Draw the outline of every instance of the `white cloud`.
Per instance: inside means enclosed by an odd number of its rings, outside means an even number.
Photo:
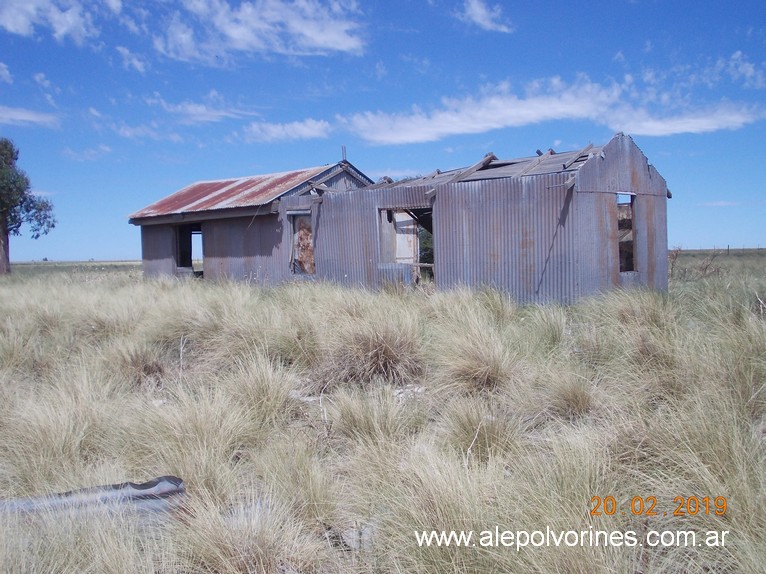
[[[622,83],[599,84],[583,76],[570,84],[556,77],[531,82],[522,95],[513,93],[507,83],[482,88],[479,95],[459,98],[442,98],[440,105],[428,110],[417,106],[405,112],[366,111],[347,116],[338,116],[337,121],[368,142],[386,145],[436,141],[451,136],[483,133],[498,129],[525,126],[548,121],[586,120],[635,135],[664,136],[682,133],[706,133],[726,129],[733,130],[766,118],[766,113],[762,107],[724,101],[713,104],[696,104],[689,98],[674,97],[675,87],[663,92],[652,86],[637,85],[637,79],[627,73]]]
[[[453,135],[484,133],[493,129],[523,126],[551,120],[592,119],[600,117],[603,111],[619,101],[621,89],[618,85],[602,86],[583,78],[573,85],[566,85],[558,77],[535,83],[525,97],[520,97],[510,92],[506,84],[484,89],[481,97],[468,97],[460,99],[443,98],[441,108],[427,112],[416,107],[406,113],[365,112],[339,119],[366,140],[377,144],[396,144],[435,141]]]
[[[705,207],[712,207],[716,208],[725,207],[731,207],[738,206],[742,203],[734,201],[720,200],[722,201],[715,201],[705,202],[698,204],[698,206]]]
[[[290,55],[311,55],[335,52],[361,53],[364,43],[359,34],[360,24],[353,18],[358,10],[355,2],[347,0],[301,0],[295,3],[282,0],[265,0],[255,3],[245,2],[236,7],[223,0],[187,0],[182,3],[184,10],[174,11],[163,35],[155,36],[154,45],[157,50],[169,57],[185,61],[200,61],[211,65],[236,53],[274,53]]]
[[[375,69],[375,76],[378,80],[382,80],[388,73],[388,71],[383,61],[379,60],[376,64]]]
[[[8,84],[12,84],[13,80],[12,76],[8,67],[5,63],[0,62],[0,82],[4,82]]]
[[[58,40],[70,39],[81,46],[87,39],[97,37],[104,19],[114,19],[134,34],[146,34],[152,38],[156,50],[173,59],[219,65],[236,54],[273,53],[289,55],[312,55],[334,53],[362,53],[364,45],[356,0],[265,0],[232,3],[226,0],[169,0],[153,3],[153,14],[138,4],[123,4],[122,0],[102,0],[98,3],[81,0],[1,0],[0,5],[0,28],[15,34],[32,37],[37,30],[47,30]],[[139,62],[130,58],[125,64],[135,69]]]
[[[84,162],[87,161],[93,161],[111,152],[112,150],[108,145],[101,144],[96,147],[78,151],[73,150],[68,147],[63,150],[64,155],[76,161]]]
[[[47,102],[53,107],[57,107],[57,105],[52,94],[49,92],[51,91],[55,93],[60,93],[60,88],[54,86],[44,73],[37,73],[32,76],[34,80],[43,90],[47,91],[44,95]]]
[[[36,27],[49,28],[55,38],[59,41],[69,37],[77,44],[82,44],[86,38],[98,35],[98,30],[94,25],[91,16],[77,0],[4,0],[0,5],[0,26],[9,32],[26,36],[32,36]]]
[[[154,42],[155,49],[169,57],[183,61],[202,60],[208,59],[212,54],[205,55],[206,50],[200,50],[192,28],[180,20],[180,15],[176,13],[168,25],[165,36],[155,37]]]
[[[145,72],[145,64],[138,56],[134,54],[127,48],[123,46],[117,46],[116,49],[122,58],[123,62],[123,67],[126,69],[132,69],[142,74]]]
[[[51,82],[46,77],[45,73],[37,73],[33,75],[34,81],[41,87],[45,89],[50,89],[52,86]]]
[[[129,139],[149,139],[157,141],[170,141],[174,143],[181,143],[184,139],[178,134],[162,130],[157,122],[150,122],[147,124],[143,124],[134,126],[130,126],[125,124],[112,124],[109,126],[115,133],[124,138]]]
[[[221,121],[225,119],[239,118],[256,115],[255,113],[228,106],[214,89],[207,96],[204,102],[196,102],[186,101],[175,104],[167,102],[157,92],[150,98],[146,98],[147,104],[159,106],[166,111],[179,116],[182,124],[197,124]]]
[[[35,125],[43,127],[57,127],[59,123],[58,117],[52,114],[37,112],[21,108],[15,108],[0,105],[0,124],[11,125]]]
[[[557,77],[531,82],[522,94],[514,93],[506,82],[480,89],[478,95],[459,98],[442,98],[440,105],[427,109],[417,106],[403,112],[368,111],[337,117],[338,123],[368,142],[385,145],[430,142],[452,136],[483,133],[498,129],[526,126],[548,121],[585,120],[634,135],[663,136],[684,133],[707,133],[722,130],[734,130],[766,118],[766,109],[759,105],[746,105],[728,101],[695,104],[689,93],[682,97],[678,85],[664,89],[657,85],[658,79],[654,74],[642,84],[631,74],[625,74],[622,83],[613,82],[601,84],[582,76],[570,84]]]
[[[760,89],[766,88],[766,74],[764,71],[763,66],[759,67],[749,61],[745,55],[740,51],[736,51],[725,64],[726,69],[731,78],[735,81],[743,81],[745,87]]]
[[[496,5],[490,7],[482,0],[465,0],[463,11],[457,14],[460,19],[474,24],[485,30],[509,33],[513,31],[512,27],[508,24],[503,22],[502,13],[502,6]]]
[[[244,140],[250,142],[264,142],[298,140],[315,139],[325,138],[332,129],[328,122],[321,120],[315,120],[310,118],[305,120],[281,124],[262,122],[254,122],[245,127],[244,132]]]
[[[117,15],[121,13],[122,9],[122,0],[104,0],[104,2],[107,6],[113,13]]]
[[[623,131],[634,135],[663,136],[685,133],[697,134],[718,131],[724,129],[737,129],[763,118],[763,113],[753,108],[739,106],[724,102],[717,105],[701,109],[682,110],[674,114],[652,114],[647,110],[629,106],[606,113],[607,125],[618,131]]]

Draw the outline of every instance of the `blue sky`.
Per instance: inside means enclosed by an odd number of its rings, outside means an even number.
[[[607,142],[616,131],[628,132],[667,181],[674,196],[669,203],[669,245],[688,248],[766,246],[766,196],[761,172],[766,154],[766,5],[760,0],[735,3],[695,1],[496,2],[492,0],[254,0],[250,2],[215,0],[158,0],[151,2],[60,0],[3,0],[0,4],[0,136],[12,138],[21,152],[19,164],[29,175],[35,191],[53,201],[59,225],[42,239],[11,238],[11,261],[140,259],[140,231],[126,222],[128,214],[195,181],[274,172],[338,162],[345,144],[349,161],[373,178],[409,176],[473,164],[490,151],[503,158],[533,155],[536,149],[564,151]]]

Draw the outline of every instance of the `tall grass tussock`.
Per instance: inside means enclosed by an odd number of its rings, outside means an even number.
[[[762,572],[766,559],[766,307],[766,259],[716,256],[714,274],[707,259],[675,252],[670,292],[614,291],[570,305],[523,306],[494,290],[438,292],[390,290],[378,293],[307,282],[272,288],[200,281],[149,281],[126,269],[51,273],[25,271],[0,279],[0,498],[38,496],[96,485],[174,475],[183,477],[188,493],[183,511],[150,520],[128,512],[0,514],[0,570],[8,572],[289,573],[509,572],[626,573]],[[700,545],[694,547],[584,544],[520,548],[478,544],[481,531],[510,530],[636,532],[694,530]],[[416,531],[474,531],[474,547],[418,545]],[[726,513],[700,511],[674,516],[675,497],[726,497]],[[618,512],[593,515],[594,497],[613,497]],[[636,499],[656,498],[656,516],[630,510]],[[706,531],[729,531],[724,546],[704,545]]]

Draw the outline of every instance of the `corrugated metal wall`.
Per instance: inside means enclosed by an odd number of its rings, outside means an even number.
[[[412,269],[410,265],[390,263],[382,264],[379,245],[380,229],[379,210],[391,208],[428,208],[431,202],[424,196],[428,188],[401,188],[392,189],[366,189],[354,190],[344,193],[325,193],[320,204],[314,204],[316,223],[314,229],[316,245],[315,252],[317,278],[334,281],[345,285],[379,287],[385,282],[410,282]],[[306,207],[306,197],[284,199],[279,212]]]
[[[285,245],[283,223],[277,213],[261,216],[215,220],[203,222],[202,227],[204,267],[204,278],[217,279],[229,279],[262,283],[275,283],[284,279],[289,267],[289,241]]]
[[[434,235],[435,277],[437,288],[450,288],[464,285],[473,287],[488,286],[505,290],[521,302],[570,301],[576,297],[577,236],[572,205],[573,194],[564,187],[564,175],[555,174],[546,176],[450,184],[437,189],[437,197],[434,207]]]
[[[639,284],[662,290],[667,290],[667,184],[629,137],[619,134],[603,148],[603,155],[596,156],[584,164],[577,174],[576,187],[578,217],[584,234],[582,257],[583,264],[580,271],[584,294],[595,293],[623,283],[632,285]],[[621,281],[619,266],[617,194],[635,194],[633,222],[635,266],[639,279],[631,278]]]
[[[143,225],[141,229],[142,257],[143,272],[146,277],[154,277],[164,275],[176,275],[176,270],[177,237],[174,225],[157,225],[151,226]]]
[[[567,302],[623,284],[642,284],[658,289],[667,289],[667,185],[629,137],[619,135],[581,166],[572,185],[571,172],[441,184],[435,188],[435,199],[429,195],[430,185],[369,188],[281,198],[277,214],[206,221],[202,223],[205,277],[276,283],[292,279],[323,279],[350,286],[380,287],[386,282],[410,284],[414,275],[412,265],[393,263],[381,254],[381,209],[433,209],[435,282],[438,288],[491,286],[506,291],[521,302]],[[172,225],[142,226],[145,271],[148,276],[175,272],[176,233]],[[316,274],[295,276],[290,268],[291,238],[290,211],[311,212]],[[617,200],[618,193],[635,194],[633,222],[635,273],[620,275]],[[345,190],[345,174],[326,183]]]

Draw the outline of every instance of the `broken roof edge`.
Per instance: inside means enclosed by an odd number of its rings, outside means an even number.
[[[508,159],[499,159],[491,151],[484,155],[482,159],[470,166],[443,171],[438,169],[426,176],[421,176],[394,181],[390,178],[368,187],[374,189],[384,189],[404,186],[411,187],[430,185],[434,188],[447,183],[539,175],[577,171],[592,155],[601,151],[606,144],[594,147],[592,143],[578,150],[557,152],[551,149],[539,155]],[[548,169],[541,171],[534,169],[549,165]],[[515,167],[519,168],[520,173],[514,173],[510,170]]]

